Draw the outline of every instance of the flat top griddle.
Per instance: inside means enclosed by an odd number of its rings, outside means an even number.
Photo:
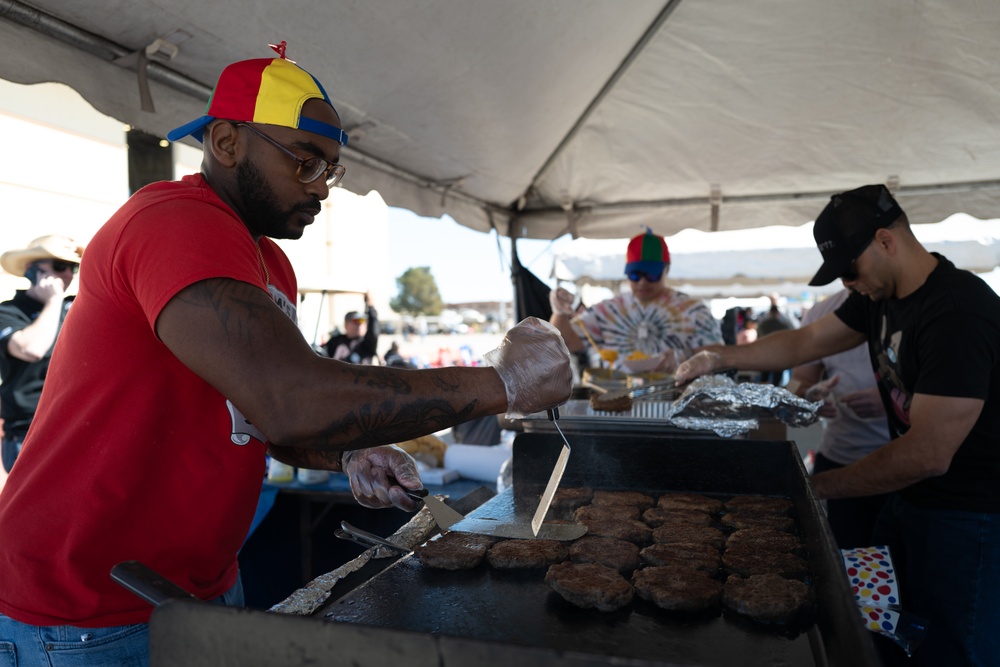
[[[791,633],[765,629],[719,611],[701,614],[672,614],[640,599],[619,611],[609,613],[577,608],[559,597],[543,580],[545,570],[496,570],[485,565],[473,570],[455,572],[423,568],[416,557],[411,555],[327,609],[327,620],[476,638],[526,646],[551,647],[592,655],[647,660],[656,664],[697,665],[733,665],[735,655],[744,666],[816,665],[807,633]]]
[[[502,571],[485,564],[470,571],[441,571],[423,567],[415,556],[408,556],[319,612],[333,622],[556,650],[561,654],[587,656],[599,665],[624,659],[652,665],[790,665],[873,666],[879,664],[858,617],[839,556],[807,482],[794,443],[782,442],[660,438],[638,435],[578,434],[572,441],[573,451],[562,485],[615,489],[696,492],[723,498],[749,493],[786,496],[795,502],[800,533],[807,545],[818,604],[815,622],[806,627],[768,628],[721,610],[692,615],[671,613],[637,598],[630,607],[611,613],[576,608],[554,593],[544,581],[544,570]],[[495,514],[497,506],[535,503],[561,441],[548,433],[523,433],[514,443],[514,486],[469,514]]]

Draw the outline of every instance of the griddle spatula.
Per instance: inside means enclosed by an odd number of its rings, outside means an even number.
[[[532,534],[537,537],[563,475],[567,466],[571,449],[567,439],[558,424],[558,408],[547,410],[548,418],[552,421],[563,440],[563,446],[559,454],[552,472],[542,494],[537,508],[531,521]]]
[[[445,530],[466,517],[447,505],[442,501],[436,497],[430,494],[426,488],[408,492],[411,497],[422,500],[441,530]]]

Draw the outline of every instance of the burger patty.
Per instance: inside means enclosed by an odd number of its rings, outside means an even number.
[[[486,555],[489,548],[496,540],[489,536],[457,532],[448,532],[413,549],[422,565],[432,568],[451,570],[469,569],[477,567]]]
[[[640,551],[640,558],[647,564],[653,566],[672,566],[685,567],[706,572],[713,575],[718,573],[721,568],[721,553],[711,545],[695,543],[677,543],[649,545]]]
[[[561,562],[567,559],[569,555],[568,547],[557,540],[508,539],[497,542],[490,547],[487,554],[488,561],[491,566],[498,569],[542,568],[552,564]]]
[[[554,496],[550,507],[550,511],[566,516],[570,514],[578,508],[589,503],[593,495],[593,489],[590,487],[558,487]]]
[[[804,546],[799,537],[793,534],[768,528],[758,528],[740,529],[731,534],[726,540],[725,548],[738,547],[750,543],[756,550],[771,552],[786,552],[800,554],[804,551]]]
[[[745,511],[725,513],[720,519],[720,523],[725,527],[735,531],[753,528],[762,528],[791,533],[795,530],[796,523],[792,517],[774,514],[761,514]]]
[[[631,411],[633,404],[633,400],[627,393],[613,392],[609,392],[602,394],[592,394],[589,400],[591,408],[596,411],[613,412],[624,412]]]
[[[729,573],[745,577],[764,574],[774,574],[784,577],[802,577],[809,573],[808,564],[804,559],[792,553],[761,550],[751,543],[745,543],[727,548],[722,555],[722,561],[725,568]]]
[[[574,512],[573,516],[578,523],[586,523],[590,521],[609,519],[620,519],[639,520],[641,513],[639,506],[625,505],[620,506],[598,505],[591,505],[580,507]]]
[[[679,509],[696,510],[713,514],[721,513],[724,507],[722,501],[702,495],[697,494],[679,493],[668,493],[660,496],[657,501],[657,506],[666,509]]]
[[[593,608],[603,611],[613,611],[631,603],[634,594],[632,585],[616,569],[597,563],[579,563],[565,562],[549,566],[545,576],[545,582],[558,594],[573,605],[584,608]]]
[[[722,592],[722,583],[703,572],[689,568],[673,566],[659,566],[640,569],[633,574],[632,581],[636,593],[639,597],[652,602],[661,608],[672,611],[699,611],[711,608],[719,602]]]
[[[725,503],[725,511],[730,512],[751,512],[762,514],[791,515],[794,509],[794,503],[788,498],[754,495],[742,495],[733,497]]]
[[[716,549],[721,549],[725,541],[725,537],[721,530],[710,526],[699,526],[687,524],[665,524],[652,531],[652,542],[657,543],[697,543],[710,545]]]
[[[642,520],[650,526],[655,528],[667,524],[684,524],[708,526],[713,522],[710,514],[701,510],[679,509],[671,509],[660,507],[653,507],[642,512]]]
[[[722,601],[724,606],[737,613],[765,623],[780,623],[792,621],[804,614],[811,613],[815,606],[815,594],[810,586],[798,580],[784,578],[774,574],[762,574],[744,578],[734,575],[728,577],[723,588]]]
[[[595,490],[591,504],[597,506],[608,506],[619,507],[623,505],[635,506],[643,510],[648,508],[654,506],[654,502],[653,497],[645,493],[634,491],[625,491]]]
[[[653,530],[642,521],[629,519],[603,518],[583,522],[587,527],[589,535],[615,538],[642,545],[650,542]]]
[[[623,573],[637,569],[640,565],[640,554],[639,547],[634,543],[615,538],[587,535],[573,542],[569,548],[569,559],[575,563],[594,563],[605,565]]]

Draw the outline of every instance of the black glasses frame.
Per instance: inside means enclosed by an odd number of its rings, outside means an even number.
[[[62,272],[68,269],[72,269],[73,273],[77,273],[80,264],[58,260],[50,260],[52,269],[56,273]]]
[[[322,175],[327,184],[331,188],[341,181],[346,171],[344,165],[332,163],[318,156],[314,156],[307,158],[302,158],[280,143],[248,123],[236,123],[236,125],[246,127],[271,144],[298,164],[296,175],[297,180],[302,183],[312,183]],[[322,164],[322,169],[317,167]]]

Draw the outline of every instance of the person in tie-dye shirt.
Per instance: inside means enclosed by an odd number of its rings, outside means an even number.
[[[612,368],[621,368],[626,357],[655,357],[659,362],[654,370],[669,372],[701,346],[724,343],[720,326],[704,302],[670,288],[664,283],[670,267],[670,254],[665,240],[647,228],[646,232],[630,239],[626,254],[625,274],[628,279],[630,290],[578,312],[573,309],[573,295],[561,287],[550,291],[550,301],[553,312],[550,322],[559,329],[571,352],[586,350],[593,366],[601,365],[601,350],[614,350],[618,355],[602,355],[606,361],[613,356]],[[594,350],[590,340],[599,348]]]

